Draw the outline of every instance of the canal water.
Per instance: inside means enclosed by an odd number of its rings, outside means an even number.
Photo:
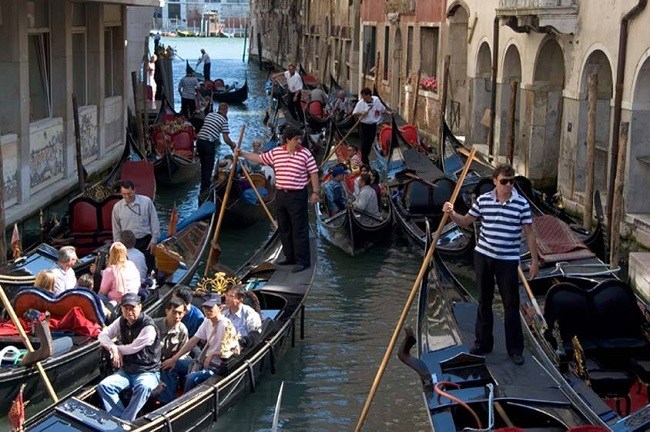
[[[306,302],[305,339],[296,343],[279,362],[276,374],[264,377],[256,392],[247,396],[222,418],[213,430],[229,432],[270,430],[280,384],[285,383],[279,417],[280,431],[348,431],[354,428],[393,330],[415,278],[421,262],[421,252],[396,234],[388,246],[379,247],[353,259],[318,239],[318,268],[312,289]],[[197,38],[162,38],[160,42],[175,48],[179,56],[195,65],[203,47],[212,59],[212,77],[242,83],[247,72],[250,86],[249,98],[244,104],[230,106],[229,121],[232,139],[238,139],[241,125],[247,125],[242,148],[250,148],[253,139],[264,137],[266,131],[262,121],[269,100],[264,90],[267,73],[259,70],[257,64],[242,62],[243,39]],[[364,431],[423,431],[429,429],[417,376],[393,355],[371,406]],[[220,241],[223,251],[221,262],[236,269],[263,243],[270,233],[269,223],[262,222],[246,230],[223,230]],[[161,227],[166,230],[169,212],[175,202],[182,217],[197,207],[198,185],[169,188],[160,185],[156,205],[162,214]],[[184,74],[185,62],[177,58],[173,64],[176,90],[178,81]],[[414,324],[416,313],[412,309],[408,322]],[[231,152],[227,146],[221,146],[222,155]]]

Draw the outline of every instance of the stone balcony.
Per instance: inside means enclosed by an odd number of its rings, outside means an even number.
[[[567,34],[574,34],[577,28],[579,0],[500,0],[496,11],[497,16],[501,18],[502,24],[507,25],[517,32],[551,32]]]

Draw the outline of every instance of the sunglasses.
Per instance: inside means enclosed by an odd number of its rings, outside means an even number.
[[[512,184],[514,184],[515,179],[513,178],[502,178],[504,179],[500,179],[499,182],[501,185]]]

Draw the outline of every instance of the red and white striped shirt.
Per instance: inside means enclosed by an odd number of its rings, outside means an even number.
[[[318,167],[310,151],[300,145],[297,146],[293,154],[287,151],[286,145],[282,145],[260,155],[263,163],[274,168],[276,177],[275,182],[276,188],[282,190],[299,190],[305,188],[309,182],[309,174],[318,173]]]

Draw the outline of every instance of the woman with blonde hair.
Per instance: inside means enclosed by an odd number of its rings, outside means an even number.
[[[55,291],[55,285],[56,279],[55,275],[52,271],[48,270],[42,270],[36,275],[34,283],[34,287],[41,289],[49,293],[54,295]]]
[[[109,251],[108,266],[102,271],[102,280],[99,292],[100,297],[106,299],[112,303],[119,304],[124,294],[129,293],[138,294],[140,283],[140,276],[136,266],[133,262],[127,260],[127,250],[124,244],[120,242],[114,242]]]

